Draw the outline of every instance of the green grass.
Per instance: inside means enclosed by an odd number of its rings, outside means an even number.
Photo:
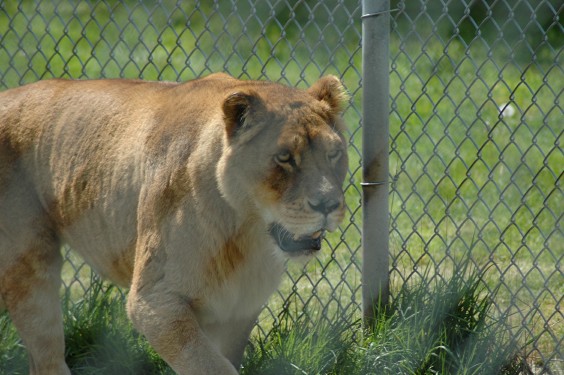
[[[496,37],[462,41],[443,34],[433,38],[427,29],[408,23],[392,31],[390,87],[391,91],[390,143],[391,199],[390,205],[391,245],[391,277],[398,289],[403,282],[420,282],[423,269],[431,269],[429,278],[448,276],[456,260],[470,256],[479,268],[494,264],[485,277],[488,291],[497,291],[494,308],[498,313],[508,313],[509,324],[517,330],[525,327],[542,336],[529,349],[531,357],[562,360],[561,344],[564,328],[560,296],[564,295],[564,277],[561,264],[564,251],[561,218],[564,207],[562,189],[562,104],[564,56],[557,45],[538,49],[538,60],[516,62],[504,40],[489,46]],[[181,81],[217,71],[226,71],[245,79],[269,79],[305,88],[323,74],[339,74],[351,94],[351,105],[345,114],[350,136],[350,172],[346,186],[346,198],[350,213],[340,231],[328,236],[332,251],[326,250],[305,267],[290,265],[290,274],[264,311],[254,335],[270,331],[289,302],[314,314],[327,314],[343,309],[359,316],[361,276],[360,146],[361,64],[359,10],[349,14],[330,0],[322,3],[335,10],[330,17],[321,7],[312,13],[306,6],[322,2],[297,2],[294,7],[270,9],[267,2],[256,2],[254,9],[242,1],[234,12],[227,2],[204,2],[195,8],[195,1],[184,1],[178,8],[173,0],[154,6],[145,1],[99,2],[29,1],[4,1],[0,6],[0,85],[1,89],[52,77],[90,78],[119,77]],[[509,102],[517,111],[513,116],[500,118],[499,106]],[[79,273],[78,280],[88,287],[88,268]],[[75,277],[75,271],[66,264],[65,275],[67,282]],[[73,296],[79,299],[83,288],[74,282]],[[414,26],[421,39],[406,33]],[[306,23],[314,13],[316,23]]]
[[[364,329],[361,323],[347,312],[337,311],[329,318],[311,312],[296,315],[295,306],[288,306],[282,313],[273,329],[265,336],[253,336],[247,349],[241,375],[293,375],[314,374],[373,375],[391,374],[492,374],[519,375],[527,366],[520,354],[520,343],[513,339],[506,326],[505,317],[495,318],[491,308],[493,295],[488,293],[483,282],[483,274],[469,268],[467,262],[452,278],[440,281],[436,279],[416,284],[403,284],[391,304],[376,315],[372,328]],[[133,330],[125,314],[122,293],[94,278],[88,293],[79,301],[64,299],[65,315],[66,359],[73,374],[172,374],[171,370],[155,353],[141,336]],[[28,373],[24,351],[7,316],[1,315],[0,322],[3,339],[0,343],[0,374],[13,375]]]
[[[173,374],[148,344],[145,339],[134,330],[126,315],[123,295],[115,287],[107,285],[95,278],[89,283],[90,287],[81,299],[72,298],[68,293],[63,300],[66,350],[66,361],[74,375],[103,375]],[[2,314],[0,318],[0,330],[2,337],[0,344],[0,374],[5,375],[27,374],[27,360],[24,348],[21,344],[7,314]]]
[[[123,295],[114,287],[105,285],[96,280],[90,283],[90,287],[84,298],[77,301],[69,298],[65,299],[65,323],[66,357],[68,365],[73,370],[73,374],[165,374],[168,367],[151,348],[144,338],[135,331],[126,315]]]
[[[363,330],[361,323],[345,313],[339,311],[328,321],[325,315],[303,315],[296,323],[291,317],[292,313],[286,309],[279,322],[266,338],[254,338],[247,352],[243,375],[259,374],[264,375],[339,374],[362,375],[375,374],[520,374],[528,366],[519,353],[520,345],[513,337],[505,323],[505,317],[495,319],[492,314],[492,295],[486,292],[482,273],[470,272],[466,264],[450,279],[434,279],[415,284],[403,284],[398,290],[392,304],[378,313],[371,329]]]

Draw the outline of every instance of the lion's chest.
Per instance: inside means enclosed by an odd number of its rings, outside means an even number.
[[[243,320],[255,317],[270,296],[278,287],[284,268],[284,262],[269,249],[263,248],[247,257],[240,263],[238,268],[207,293],[199,314],[203,324]]]

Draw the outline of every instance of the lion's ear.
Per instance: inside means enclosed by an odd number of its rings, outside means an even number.
[[[328,75],[321,78],[308,89],[308,93],[317,99],[325,102],[329,105],[333,114],[336,115],[340,114],[343,110],[348,97],[346,91],[338,78],[332,75]]]
[[[257,94],[253,92],[248,93],[240,92],[236,92],[229,95],[224,101],[223,106],[224,119],[228,136],[231,137],[237,133],[241,129],[245,126],[245,121],[252,106],[258,103],[259,99]]]

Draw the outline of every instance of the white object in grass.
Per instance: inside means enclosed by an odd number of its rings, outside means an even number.
[[[502,103],[502,104],[498,106],[499,111],[501,115],[501,117],[505,118],[509,118],[515,116],[516,112],[515,106],[510,103]]]

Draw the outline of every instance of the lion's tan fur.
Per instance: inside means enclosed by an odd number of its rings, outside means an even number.
[[[98,80],[86,81],[46,80],[0,93],[0,308],[7,308],[28,350],[31,374],[70,374],[65,364],[61,313],[58,300],[61,267],[60,244],[67,243],[101,275],[130,290],[127,303],[129,317],[159,353],[179,374],[236,374],[250,329],[266,299],[276,288],[284,268],[285,256],[268,230],[276,222],[297,238],[305,238],[321,229],[334,229],[345,213],[341,188],[347,164],[340,114],[344,89],[335,77],[324,77],[305,92],[269,82],[240,81],[222,73],[182,84],[121,80]]]

